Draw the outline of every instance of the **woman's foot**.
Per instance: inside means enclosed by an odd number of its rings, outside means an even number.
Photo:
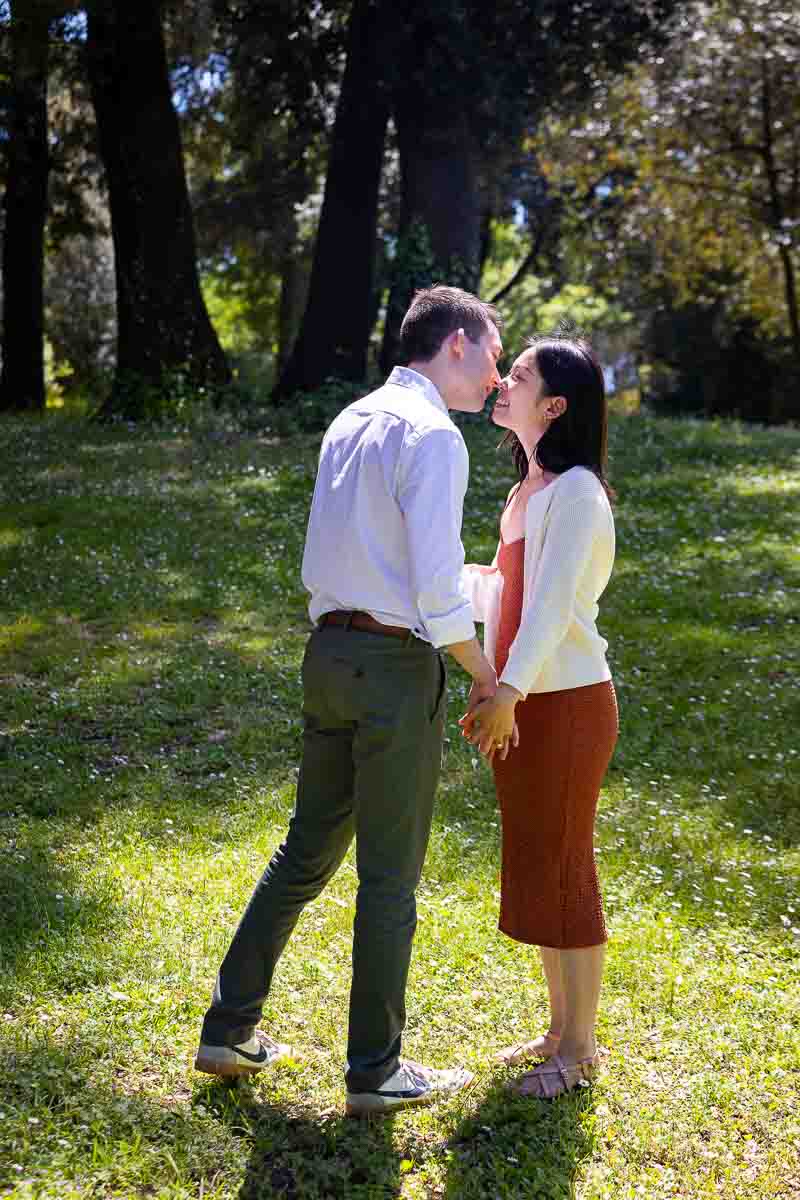
[[[560,1035],[549,1031],[533,1040],[506,1047],[495,1055],[495,1061],[506,1066],[516,1066],[536,1058],[549,1059],[558,1053],[560,1041]]]
[[[581,1086],[587,1086],[593,1079],[600,1064],[600,1055],[596,1053],[590,1057],[571,1062],[566,1061],[556,1054],[552,1056],[550,1060],[523,1074],[510,1085],[513,1092],[519,1096],[550,1100]]]

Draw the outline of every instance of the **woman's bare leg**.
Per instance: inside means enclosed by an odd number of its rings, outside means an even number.
[[[595,1026],[601,988],[606,945],[601,945],[580,949],[567,949],[554,952],[559,956],[561,980],[563,991],[563,1024],[561,1028],[560,1056],[567,1063],[592,1056],[596,1053]]]
[[[557,1037],[561,1036],[565,1021],[565,1000],[560,957],[563,951],[548,947],[539,947],[543,970],[546,979],[549,997],[550,1013],[549,1033]]]
[[[563,1004],[563,1021],[557,1053],[550,1060],[523,1074],[515,1083],[514,1089],[519,1095],[551,1098],[590,1079],[595,1069],[597,1049],[595,1037],[595,1024],[599,1000],[605,954],[605,944],[587,948],[550,951],[559,967]]]

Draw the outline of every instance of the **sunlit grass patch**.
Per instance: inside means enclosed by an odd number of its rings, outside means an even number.
[[[0,652],[18,651],[26,646],[30,639],[42,633],[45,628],[44,622],[31,617],[22,617],[7,624],[0,625]]]
[[[500,830],[489,776],[455,725],[468,696],[466,678],[453,668],[444,771],[419,903],[419,925],[409,987],[407,1053],[438,1066],[464,1061],[478,1074],[474,1088],[459,1100],[373,1127],[342,1119],[342,1079],[355,877],[352,851],[325,894],[304,913],[276,976],[264,1025],[298,1048],[298,1058],[251,1085],[229,1091],[190,1070],[197,1033],[221,954],[292,809],[301,735],[299,670],[307,628],[299,562],[318,445],[302,437],[278,442],[231,429],[223,435],[109,430],[59,418],[7,423],[0,477],[0,556],[0,1194],[24,1200],[96,1196],[252,1200],[259,1198],[516,1198],[790,1200],[800,1177],[800,690],[797,474],[800,433],[691,421],[659,421],[639,413],[614,418],[610,440],[618,535],[618,567],[600,610],[622,713],[622,735],[600,805],[597,841],[611,939],[599,1034],[612,1055],[596,1087],[552,1106],[510,1100],[492,1051],[542,1027],[547,999],[533,953],[496,932]],[[490,428],[467,422],[472,466],[465,525],[467,560],[489,562],[495,550],[498,514],[514,475]]]

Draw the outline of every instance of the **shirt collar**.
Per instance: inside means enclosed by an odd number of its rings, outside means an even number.
[[[418,372],[406,367],[395,366],[387,380],[387,383],[411,389],[420,393],[432,404],[446,414],[448,414],[448,408],[438,389],[429,379]]]

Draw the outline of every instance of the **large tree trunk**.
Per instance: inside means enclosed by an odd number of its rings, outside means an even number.
[[[427,95],[418,82],[396,93],[395,114],[401,170],[401,220],[381,356],[381,367],[386,373],[397,360],[399,327],[415,289],[434,284],[448,284],[475,290],[479,281],[481,246],[481,205],[476,168],[476,156],[464,96]]]
[[[775,156],[774,142],[776,127],[768,60],[766,56],[761,61],[762,88],[761,93],[761,107],[763,142],[761,151],[767,180],[770,210],[774,230],[784,232],[783,228],[786,215]],[[800,370],[800,310],[798,306],[797,286],[791,246],[781,237],[779,252],[783,274],[784,289],[790,337],[796,368]]]
[[[178,376],[196,388],[214,390],[230,381],[230,370],[207,313],[198,281],[194,232],[176,113],[172,103],[158,0],[96,0],[89,5],[88,62],[101,154],[108,182],[117,289],[118,342],[115,384],[102,412],[136,418],[157,411],[172,384]]]
[[[45,5],[15,0],[11,9],[11,107],[2,263],[4,306],[0,411],[42,410],[45,406],[43,291],[43,267],[49,157],[47,134],[47,79],[49,10]]]
[[[384,13],[389,0],[354,0],[350,21],[347,62],[334,125],[326,183],[312,267],[308,299],[300,332],[274,394],[278,398],[313,389],[330,377],[361,381],[366,373],[367,350],[372,319],[378,197],[389,105],[381,76],[382,46],[385,33]]]

